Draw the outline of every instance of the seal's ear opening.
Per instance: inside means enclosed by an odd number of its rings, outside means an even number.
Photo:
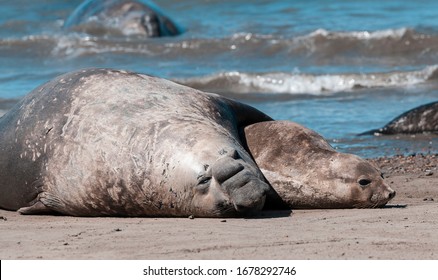
[[[238,150],[232,149],[227,152],[227,156],[228,156],[234,159],[239,159],[240,157],[239,153],[236,151]]]
[[[197,177],[197,187],[202,186],[203,189],[206,189],[210,183],[212,179],[212,174],[211,167],[207,164],[203,166],[205,170],[199,173]]]

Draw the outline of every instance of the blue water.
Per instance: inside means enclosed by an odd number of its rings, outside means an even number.
[[[244,1],[194,0],[178,1],[172,0],[154,1],[168,16],[187,29],[182,36],[150,39],[135,37],[101,36],[62,30],[63,22],[81,1],[40,0],[0,0],[0,114],[6,112],[14,102],[39,85],[62,73],[86,67],[109,67],[136,71],[166,78],[204,90],[219,93],[249,103],[277,119],[289,119],[308,126],[323,135],[339,150],[368,157],[421,152],[438,152],[438,138],[432,135],[379,137],[365,136],[357,137],[357,133],[380,127],[401,113],[418,105],[438,100],[438,1]]]

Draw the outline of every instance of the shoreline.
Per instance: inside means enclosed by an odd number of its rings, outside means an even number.
[[[384,208],[375,209],[293,210],[291,214],[287,213],[266,214],[262,217],[250,219],[238,218],[215,219],[203,218],[85,218],[62,216],[26,216],[13,212],[0,210],[0,248],[0,259],[182,259],[438,259],[438,241],[436,237],[438,226],[438,156],[434,154],[428,155],[418,154],[409,156],[382,157],[368,160],[380,167],[387,181],[397,192],[396,197]]]
[[[424,175],[430,176],[437,172],[438,166],[438,154],[423,154],[414,154],[405,156],[403,155],[387,156],[369,159],[367,160],[377,165],[381,169],[384,174],[392,175],[397,174],[401,175],[407,173],[419,173],[424,172]]]

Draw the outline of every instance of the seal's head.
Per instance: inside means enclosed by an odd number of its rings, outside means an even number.
[[[183,212],[188,212],[199,217],[222,217],[245,216],[254,214],[263,208],[266,195],[270,188],[264,180],[263,175],[244,148],[238,144],[226,141],[227,137],[221,139],[203,135],[203,137],[194,137],[195,141],[185,144],[180,142],[180,147],[188,147],[173,152],[182,154],[175,154],[171,157],[177,160],[169,165],[176,167],[172,170],[173,178],[169,178],[173,186],[177,186],[184,198],[186,208]],[[186,136],[187,141],[191,139]]]
[[[273,121],[253,124],[245,128],[245,133],[248,149],[268,181],[284,201],[293,208],[354,208],[377,207],[384,205],[395,196],[395,192],[385,183],[378,169],[365,160],[354,155],[337,152],[318,134],[313,131],[295,123],[286,121]]]
[[[224,216],[247,215],[258,211],[262,209],[264,204],[266,193],[270,187],[263,181],[255,167],[242,159],[236,150],[230,150],[224,155],[220,157],[211,165],[204,165],[204,169],[197,174],[197,182],[194,188],[193,203],[197,209],[204,211],[210,211],[220,216]]]
[[[319,188],[327,195],[325,199],[321,199],[320,204],[324,204],[328,208],[372,208],[384,206],[388,202],[395,196],[395,191],[390,188],[384,180],[382,174],[379,169],[367,161],[354,155],[334,152],[328,159],[321,159],[321,164],[327,163],[326,167],[322,165],[320,169],[317,173],[318,179],[312,181],[319,186],[315,190],[317,192]]]
[[[184,32],[184,29],[170,19],[160,8],[150,1],[122,0],[109,0],[105,1],[97,0],[87,0],[77,7],[73,12],[66,20],[63,27],[65,29],[71,29],[97,36],[119,35],[130,36],[153,37],[174,36],[179,35]]]

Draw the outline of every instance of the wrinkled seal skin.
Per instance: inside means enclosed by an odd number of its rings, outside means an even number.
[[[398,134],[410,134],[433,133],[438,134],[438,102],[432,102],[415,108],[408,111],[404,113],[397,117],[381,128],[365,132],[359,135],[363,135]]]
[[[278,194],[288,206],[294,209],[301,208],[370,208],[382,206],[395,196],[395,192],[385,183],[378,169],[366,161],[354,155],[337,152],[319,135],[311,130],[292,122],[286,121],[271,121],[267,122],[257,123],[245,127],[245,136],[248,149],[266,178]]]
[[[127,72],[104,69],[89,69],[62,75],[34,90],[0,119],[0,207],[26,214],[58,213],[76,216],[183,216],[194,215],[198,217],[242,216],[262,209],[269,187],[265,182],[263,176],[239,141],[239,129],[256,121],[262,121],[271,119],[254,108],[212,94],[208,94],[161,79]]]
[[[158,37],[179,35],[184,32],[183,28],[167,17],[152,1],[138,0],[88,0],[79,5],[75,10],[67,19],[64,24],[64,29],[75,29],[89,33],[98,35],[107,33],[113,31],[119,32],[123,35],[136,35],[150,37]]]

